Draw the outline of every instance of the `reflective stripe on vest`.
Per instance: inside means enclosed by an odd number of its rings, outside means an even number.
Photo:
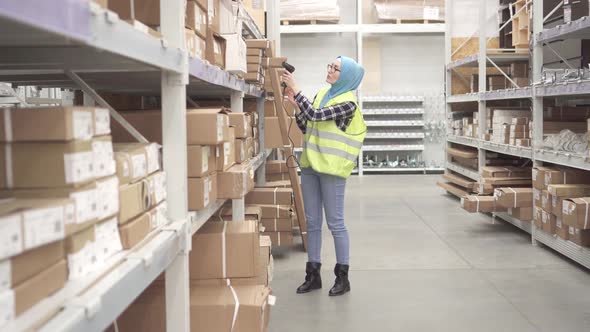
[[[353,147],[357,149],[362,149],[363,143],[341,135],[325,131],[321,131],[316,128],[308,126],[306,129],[306,133],[310,135],[316,136],[322,139],[328,139],[340,142],[348,145]]]
[[[345,151],[340,150],[340,149],[322,146],[320,146],[310,142],[305,142],[305,146],[306,148],[317,152],[323,154],[332,155],[346,159],[350,161],[355,162],[357,159],[357,155],[351,154]]]

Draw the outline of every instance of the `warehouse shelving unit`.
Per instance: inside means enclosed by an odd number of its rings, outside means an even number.
[[[563,99],[570,97],[590,96],[590,80],[576,80],[554,84],[542,84],[543,50],[545,44],[557,40],[590,38],[590,17],[586,16],[573,22],[544,30],[544,19],[542,15],[534,15],[534,13],[543,13],[543,1],[532,1],[533,14],[532,27],[532,53],[530,57],[533,86],[458,95],[447,95],[447,115],[451,114],[452,105],[460,103],[477,102],[478,106],[480,126],[485,123],[486,102],[504,100],[532,100],[533,134],[531,147],[520,147],[489,142],[479,138],[459,137],[447,134],[447,142],[477,148],[479,152],[479,163],[481,168],[487,151],[528,159],[536,166],[548,163],[590,171],[590,164],[587,160],[587,154],[578,154],[543,149],[543,107],[544,97],[559,97]],[[450,70],[464,66],[479,67],[479,86],[486,86],[485,77],[488,62],[493,61],[498,65],[520,60],[529,59],[529,55],[517,54],[499,57],[486,54],[485,11],[485,1],[481,0],[479,7],[479,36],[480,40],[479,54],[455,61],[451,61],[451,37],[450,24],[447,25],[446,40],[447,74],[446,85],[447,91],[451,91]],[[494,217],[502,219],[531,234],[533,244],[541,243],[557,251],[584,266],[590,269],[590,250],[537,229],[532,222],[522,222],[505,213],[493,213]],[[447,162],[448,169],[475,180],[479,179],[479,174],[452,163]],[[446,1],[446,12],[451,13],[453,1]],[[480,133],[485,131],[480,127]]]
[[[159,39],[137,30],[113,13],[88,0],[59,0],[44,2],[8,0],[0,2],[0,46],[5,46],[0,53],[0,82],[7,82],[22,86],[31,85],[49,88],[82,89],[89,104],[97,103],[110,109],[115,121],[119,115],[101,99],[96,97],[95,89],[128,93],[160,94],[162,98],[163,134],[163,158],[164,170],[174,168],[174,172],[167,172],[167,202],[169,223],[155,230],[134,249],[119,252],[107,260],[102,268],[79,280],[69,281],[63,289],[42,301],[4,327],[2,331],[102,331],[110,325],[157,276],[166,272],[167,331],[190,331],[188,257],[191,248],[191,237],[226,200],[218,200],[205,210],[189,213],[187,201],[186,118],[186,96],[221,96],[231,98],[233,112],[243,112],[243,98],[247,96],[258,99],[257,109],[261,119],[261,150],[264,151],[264,91],[200,59],[190,59],[184,45],[184,23],[184,5],[182,0],[167,1],[161,7],[161,31],[163,38]],[[261,154],[252,160],[260,184],[264,182],[264,162],[266,155]],[[246,35],[263,39],[258,28],[247,15],[243,22]],[[244,219],[244,199],[232,201],[234,220]],[[132,127],[123,120],[123,126],[133,132]]]

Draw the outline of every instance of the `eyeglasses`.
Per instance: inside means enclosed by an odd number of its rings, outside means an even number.
[[[337,68],[336,67],[336,66],[332,64],[328,64],[327,67],[328,72],[332,72],[330,71],[337,72],[341,72],[341,70]]]

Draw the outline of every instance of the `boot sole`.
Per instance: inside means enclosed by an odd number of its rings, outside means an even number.
[[[347,287],[343,292],[339,293],[329,293],[329,296],[333,297],[337,296],[341,296],[351,291],[351,288],[349,287]]]
[[[312,291],[321,289],[321,287],[317,287],[313,288],[308,289],[310,290],[303,291],[297,290],[296,293],[299,294],[304,294],[312,292]]]

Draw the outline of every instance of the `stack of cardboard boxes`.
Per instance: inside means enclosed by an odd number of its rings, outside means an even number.
[[[530,133],[529,128],[530,111],[512,110],[494,110],[492,118],[492,128],[493,132],[492,137],[492,142],[503,144],[510,144],[517,141],[521,144],[528,144],[530,147]],[[524,147],[528,145],[520,145]]]
[[[474,189],[480,194],[488,195],[493,194],[495,189],[499,188],[508,187],[512,188],[529,187],[531,186],[531,167],[499,166],[484,166],[481,171],[481,179]]]
[[[256,205],[262,209],[262,218],[263,234],[267,235],[271,238],[273,245],[278,247],[285,246],[291,246],[293,243],[293,235],[292,228],[293,223],[291,206],[293,205],[293,190],[290,188],[280,188],[254,188],[246,197],[246,204],[251,205]]]
[[[166,219],[167,205],[165,201],[166,197],[166,178],[165,173],[160,171],[159,149],[156,144],[130,143],[119,143],[114,145],[117,168],[117,174],[119,181],[119,194],[120,208],[118,218],[121,241],[124,249],[132,248],[148,235],[151,231],[167,223]]]
[[[193,237],[192,249],[189,258],[191,331],[229,331],[239,327],[239,331],[266,331],[270,315],[270,306],[274,304],[275,299],[271,294],[270,283],[272,279],[273,263],[271,252],[271,242],[269,237],[260,235],[259,228],[261,209],[256,207],[247,207],[245,221],[231,221],[231,207],[224,207],[210,220],[202,226]],[[162,275],[117,319],[118,331],[165,331],[166,322],[164,274]]]
[[[0,252],[0,297],[6,306],[0,321],[1,325],[21,314],[43,298],[61,288],[67,279],[74,279],[82,277],[93,271],[115,252],[122,250],[115,218],[119,210],[118,187],[110,131],[110,118],[107,110],[96,108],[72,107],[45,107],[29,109],[4,109],[0,127],[0,136],[3,159],[0,163],[0,196],[6,199],[0,203],[0,223],[4,231],[0,232],[1,241]]]
[[[272,57],[272,49],[270,41],[266,39],[261,39],[259,40],[246,40],[247,50],[247,73],[245,77],[246,82],[263,86],[265,85],[266,72],[270,64],[269,58]],[[270,76],[268,81],[270,82]]]
[[[590,233],[585,219],[586,211],[586,197],[590,196],[590,175],[584,171],[559,167],[536,167],[533,171],[533,198],[535,210],[534,219],[536,227],[549,234],[555,234],[562,238],[584,246],[590,246]]]

